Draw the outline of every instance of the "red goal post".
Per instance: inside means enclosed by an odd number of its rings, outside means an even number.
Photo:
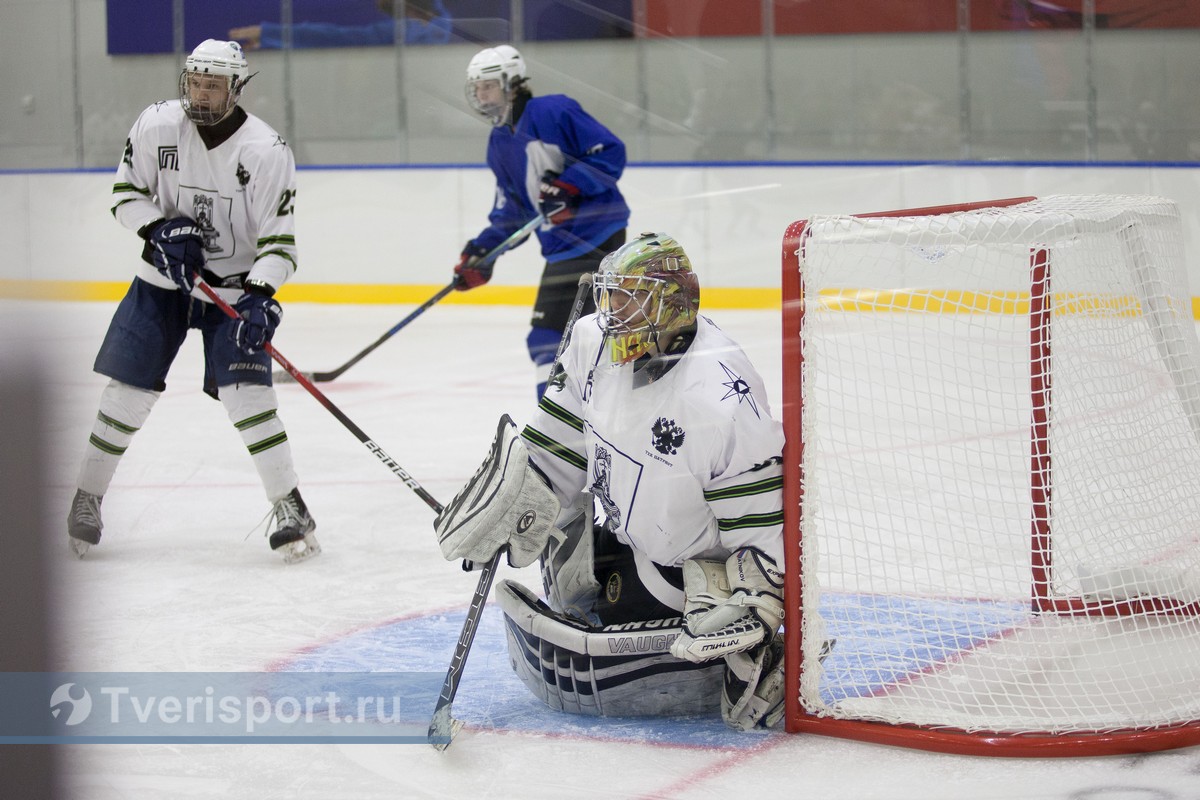
[[[791,224],[784,237],[782,279],[787,729],[930,750],[1005,756],[1084,756],[1200,745],[1200,355],[1187,287],[1178,210],[1169,200],[1133,196],[1028,197],[849,216],[816,217]]]

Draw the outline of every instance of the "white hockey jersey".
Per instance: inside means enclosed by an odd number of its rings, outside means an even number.
[[[132,127],[115,180],[113,214],[120,223],[134,231],[159,218],[189,217],[200,225],[204,241],[206,278],[229,303],[240,297],[242,280],[248,277],[263,281],[277,289],[294,274],[297,264],[294,208],[296,191],[294,155],[282,137],[265,122],[251,114],[230,138],[210,151],[177,100],[161,101],[145,109]],[[138,277],[163,288],[176,289],[175,284],[149,264],[139,261]],[[192,296],[208,301],[197,288]]]
[[[598,513],[620,540],[662,566],[677,566],[694,557],[723,557],[744,546],[758,547],[782,567],[782,426],[771,417],[762,380],[740,347],[704,316],[699,317],[696,338],[678,362],[658,380],[634,388],[633,365],[612,366],[606,353],[599,353],[603,338],[594,314],[578,320],[561,360],[566,379],[550,384],[532,420],[523,431],[533,462],[547,475],[564,507],[585,490],[593,495]]]

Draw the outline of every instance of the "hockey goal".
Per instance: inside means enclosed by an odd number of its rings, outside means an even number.
[[[783,319],[788,729],[940,751],[1000,755],[1093,755],[1200,745],[1200,356],[1183,259],[1181,225],[1175,205],[1158,197],[1052,196],[852,216],[816,217],[790,225],[783,244]]]

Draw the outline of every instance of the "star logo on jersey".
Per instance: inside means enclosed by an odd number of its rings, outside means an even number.
[[[286,147],[287,145],[286,141],[284,140],[282,136],[277,134],[276,139],[273,146],[281,146]]]
[[[235,174],[240,186],[245,187],[249,182],[251,177],[249,173],[239,161]]]
[[[124,163],[132,168],[133,148],[131,139],[127,138],[122,158],[123,163]]]
[[[739,405],[744,401],[748,404],[756,417],[760,417],[758,408],[748,383],[722,363],[717,362],[730,380],[722,383],[728,390],[721,400],[737,397]]]
[[[653,447],[660,453],[666,455],[675,455],[684,442],[686,435],[682,428],[673,421],[661,416],[654,424],[651,431]]]

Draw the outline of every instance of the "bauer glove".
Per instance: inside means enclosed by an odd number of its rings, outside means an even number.
[[[483,257],[488,253],[487,249],[469,242],[462,252],[460,260],[453,270],[455,278],[455,289],[464,291],[484,285],[490,280],[493,270],[492,262],[483,263]]]
[[[188,217],[178,217],[161,222],[150,231],[147,240],[152,248],[152,262],[159,272],[173,281],[181,291],[190,294],[195,286],[193,275],[205,265],[204,248],[200,226]]]
[[[244,287],[246,291],[233,307],[241,317],[233,323],[230,335],[243,352],[252,355],[262,351],[271,340],[276,329],[282,319],[282,309],[279,303],[272,298],[273,289],[264,283],[256,281],[247,281]]]

